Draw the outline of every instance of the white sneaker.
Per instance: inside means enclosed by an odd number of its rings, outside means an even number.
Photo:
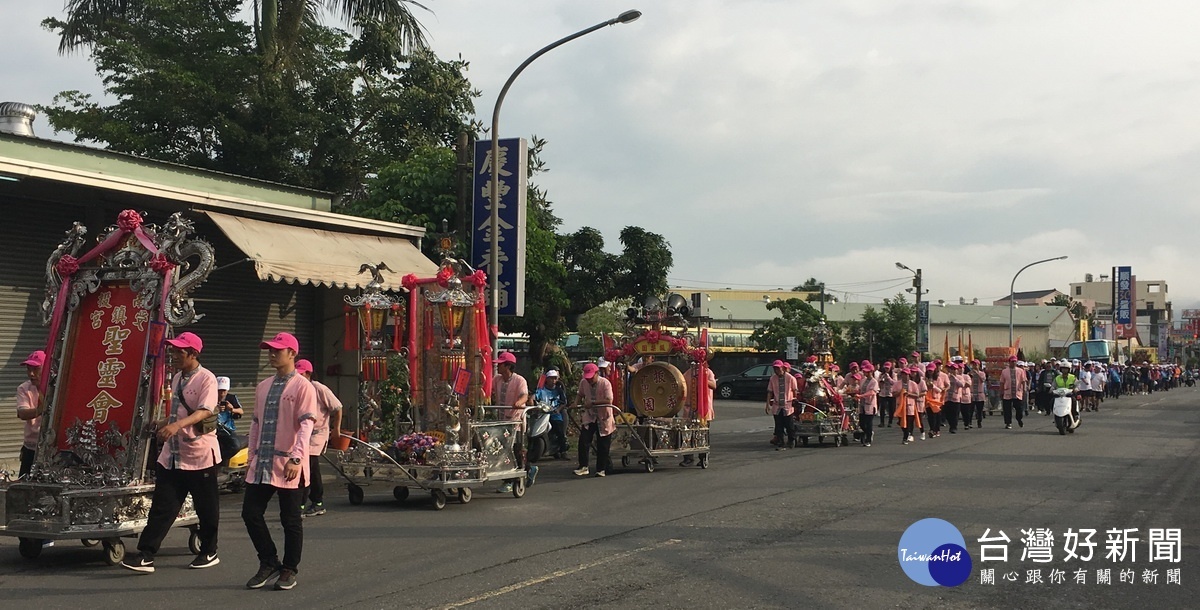
[[[577,476],[586,476],[591,472],[587,466],[574,470],[574,474]]]
[[[909,435],[906,442],[912,442],[914,441],[914,437],[911,435]]]
[[[922,432],[921,437],[920,435],[920,440],[926,440],[926,433]]]

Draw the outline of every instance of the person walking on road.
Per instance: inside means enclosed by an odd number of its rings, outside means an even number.
[[[797,382],[795,377],[788,373],[783,361],[777,359],[773,364],[774,375],[768,379],[766,413],[774,416],[774,436],[771,443],[776,444],[777,451],[795,447],[795,431],[792,417],[794,410],[792,405],[797,396]]]
[[[877,405],[879,390],[879,383],[874,377],[875,367],[870,361],[864,360],[861,365],[861,377],[857,391],[857,395],[860,413],[859,421],[862,428],[862,443],[864,447],[870,447],[873,440],[874,419],[878,410]]]
[[[45,410],[38,387],[42,367],[46,359],[45,351],[36,350],[21,364],[26,367],[27,380],[19,385],[16,392],[16,405],[17,417],[24,422],[23,442],[20,451],[19,477],[23,478],[30,474],[35,459],[42,415]]]
[[[320,467],[320,459],[326,449],[331,436],[336,438],[340,430],[343,405],[330,388],[312,378],[313,366],[309,360],[301,359],[296,362],[296,371],[312,384],[317,398],[318,409],[309,444],[309,477],[304,488],[301,504],[302,517],[313,517],[327,514],[323,503],[323,483]]]
[[[257,554],[260,566],[257,572],[245,585],[251,589],[262,588],[273,576],[275,590],[289,590],[295,587],[303,546],[303,526],[301,509],[304,482],[310,478],[308,449],[319,410],[317,395],[313,385],[296,371],[296,355],[299,351],[299,341],[290,333],[279,333],[272,340],[261,343],[259,348],[269,350],[269,363],[276,373],[259,383],[256,389],[256,404],[249,435],[249,462],[242,511],[242,517]],[[264,515],[271,498],[278,496],[280,520],[284,533],[284,554],[281,562]]]
[[[525,408],[531,397],[527,380],[522,376],[515,373],[516,356],[511,352],[505,351],[497,357],[497,375],[493,378],[494,398],[494,405],[510,407],[502,411],[505,420],[516,422],[513,444],[513,451],[516,463],[526,470],[527,485],[531,486],[535,483],[539,468],[527,462]],[[512,490],[512,482],[506,482],[496,492],[509,494]]]
[[[184,332],[177,337],[166,340],[171,364],[177,371],[171,381],[171,399],[165,419],[157,422],[157,438],[163,445],[155,465],[155,484],[146,525],[139,537],[137,546],[139,553],[122,561],[121,567],[144,574],[155,572],[155,558],[165,537],[174,523],[187,496],[191,494],[199,525],[200,552],[188,567],[201,570],[218,565],[217,539],[220,510],[217,477],[221,456],[216,433],[217,377],[201,365],[198,358],[204,346],[201,338],[194,333]]]
[[[578,467],[573,473],[578,476],[585,476],[589,475],[590,447],[594,440],[596,446],[596,465],[595,476],[604,478],[612,466],[609,456],[611,440],[616,428],[613,405],[613,389],[610,382],[598,374],[598,367],[594,364],[588,363],[583,366],[583,377],[578,388],[576,402],[583,410],[578,450]]]
[[[1011,429],[1014,412],[1018,426],[1023,427],[1023,411],[1022,407],[1024,398],[1028,390],[1028,377],[1025,372],[1017,367],[1018,360],[1016,356],[1009,356],[1008,365],[1000,374],[1001,396],[1003,403],[1003,415],[1005,423],[1005,429]]]

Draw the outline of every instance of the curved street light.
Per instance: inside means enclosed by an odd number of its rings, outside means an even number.
[[[493,333],[498,333],[499,282],[497,270],[499,266],[499,219],[498,190],[499,160],[498,130],[500,109],[508,90],[521,72],[532,62],[552,49],[600,29],[617,24],[629,23],[638,19],[643,14],[636,10],[628,10],[615,17],[560,39],[540,49],[520,64],[503,85],[496,101],[492,117],[491,129],[489,199],[491,207],[490,223],[491,237],[491,251],[488,272],[489,276],[492,308],[489,322]],[[498,356],[498,346],[493,348]]]
[[[1009,307],[1009,346],[1013,346],[1014,333],[1013,314],[1015,303],[1015,282],[1020,273],[1030,267],[1043,263],[1067,259],[1068,255],[1045,259],[1030,263],[1021,268],[1014,276],[1010,284]]]
[[[920,319],[920,307],[922,295],[929,290],[922,292],[922,270],[918,269],[914,270],[900,262],[894,263],[898,269],[906,270],[913,274],[913,286],[905,290],[915,294],[915,317],[916,321],[915,342],[918,351],[922,351],[920,342],[922,326]]]

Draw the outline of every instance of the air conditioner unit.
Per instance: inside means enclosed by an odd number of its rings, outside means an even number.
[[[705,318],[709,317],[709,306],[710,296],[708,293],[700,292],[698,293],[691,293],[690,297],[691,303],[691,316],[694,318]]]

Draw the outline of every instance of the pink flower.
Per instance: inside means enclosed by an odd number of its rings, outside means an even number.
[[[79,263],[77,259],[70,255],[63,255],[56,264],[55,267],[60,276],[65,278],[71,276],[79,270]]]
[[[143,220],[139,213],[132,209],[128,209],[121,212],[118,216],[117,224],[120,229],[126,232],[132,232],[142,225]]]
[[[468,282],[478,287],[484,287],[487,283],[487,278],[485,273],[481,270],[476,270],[475,272],[466,278]]]
[[[418,282],[418,277],[414,274],[410,273],[402,277],[401,283],[402,287],[407,290],[411,290],[416,286]]]
[[[150,267],[155,271],[161,274],[166,275],[177,266],[164,255],[160,252],[152,257],[149,263]]]
[[[454,271],[449,267],[444,267],[438,270],[436,277],[437,282],[441,287],[446,287],[448,284],[448,280],[454,275]]]

